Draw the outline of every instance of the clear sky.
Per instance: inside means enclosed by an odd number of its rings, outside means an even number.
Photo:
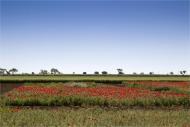
[[[176,73],[184,69],[190,72],[190,12],[190,1],[186,0],[145,0],[137,0],[133,1],[127,0],[118,1],[114,0],[106,0],[102,1],[98,0],[81,0],[73,1],[59,0],[55,1],[51,0],[42,0],[38,1],[34,0],[24,1],[12,0],[4,0],[0,2],[1,26],[0,59],[0,67],[9,69],[13,67],[17,68],[21,72],[38,72],[42,69],[47,69],[56,68],[64,73],[73,73],[71,72],[81,73],[84,71],[91,74],[95,71],[108,71],[108,73],[116,73],[116,68],[122,68],[127,73],[137,72],[138,73],[143,72],[147,73],[151,71],[158,73],[167,73],[171,71]]]

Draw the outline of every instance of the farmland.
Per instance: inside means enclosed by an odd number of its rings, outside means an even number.
[[[0,60],[0,127],[190,127],[190,60],[189,62],[190,55],[189,16],[190,0],[0,0],[1,27]]]
[[[29,126],[169,126],[190,126],[190,85],[189,76],[149,76],[115,75],[50,75],[44,76],[40,75],[36,76],[29,75],[29,76],[14,75],[12,76],[1,76],[0,80],[1,82],[1,106],[0,113],[2,117],[0,119],[2,126],[20,126],[24,125]],[[13,87],[5,90],[4,87]]]
[[[1,113],[0,122],[2,127],[17,126],[25,126],[29,127],[46,126],[57,126],[79,127],[77,126],[88,127],[96,126],[111,127],[119,126],[142,127],[189,127],[190,115],[190,110],[179,109],[175,110],[152,109],[127,109],[123,110],[119,109],[105,109],[97,107],[91,108],[72,108],[68,107],[48,109],[25,109],[16,107],[11,109],[5,108]]]
[[[162,81],[190,81],[190,75],[109,75],[111,74],[105,75],[68,75],[64,74],[66,75],[8,75],[0,76],[0,81],[3,82],[51,82],[49,81],[54,82],[73,81],[128,81],[145,80]]]

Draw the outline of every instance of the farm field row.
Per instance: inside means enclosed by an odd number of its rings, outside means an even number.
[[[28,81],[33,82],[37,81],[36,82],[50,81],[49,82],[55,81],[59,82],[60,81],[130,81],[145,80],[162,81],[190,81],[190,76],[170,76],[164,75],[166,76],[160,75],[140,75],[142,76],[136,75],[27,75],[13,75],[9,76],[0,76],[0,81],[3,82],[20,82],[26,82]]]
[[[57,108],[41,109],[25,108],[15,107],[11,108],[5,107],[0,107],[0,123],[1,127],[8,127],[13,126],[17,127],[24,126],[30,127],[45,126],[55,126],[60,127],[64,126],[73,127],[93,127],[97,126],[110,127],[115,127],[117,126],[124,127],[128,126],[133,127],[187,127],[190,125],[190,110],[183,109],[171,110],[153,109],[155,110],[149,109],[127,109],[123,110],[117,109],[107,109],[97,107],[91,108],[77,108],[63,107]]]
[[[188,81],[169,81],[125,81],[121,84],[88,82],[75,82],[64,82],[32,83],[22,83],[12,84],[14,88],[8,89],[11,90],[1,94],[0,107],[0,126],[4,127],[9,126],[61,126],[85,126],[83,127],[105,126],[109,127],[114,126],[152,127],[156,126],[163,127],[173,127],[190,126],[190,89],[190,85]],[[10,85],[12,83],[5,84],[0,87]]]
[[[107,84],[88,82],[89,83],[83,82],[70,82],[66,83],[47,83],[35,84],[29,83],[25,85],[15,88],[12,90],[3,94],[3,98],[5,102],[5,105],[20,106],[93,106],[116,107],[139,106],[145,107],[148,106],[182,106],[186,107],[190,106],[190,96],[189,85],[187,84],[183,86],[172,86],[168,85],[162,86],[147,85],[141,84],[130,84],[126,83],[119,86]]]

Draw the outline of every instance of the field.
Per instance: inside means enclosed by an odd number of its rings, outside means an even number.
[[[105,109],[97,107],[91,108],[72,108],[68,107],[45,109],[21,109],[16,107],[13,109],[5,109],[5,108],[1,111],[1,115],[0,119],[1,127],[21,126],[34,127],[42,127],[46,126],[57,127],[68,127],[91,127],[95,126],[111,127],[119,127],[123,126],[132,127],[189,127],[190,123],[189,124],[190,118],[190,110],[180,109],[175,110],[155,109],[127,109],[123,110],[119,109]]]
[[[1,106],[0,110],[1,118],[0,120],[1,126],[70,126],[74,127],[77,126],[134,126],[141,126],[172,127],[170,126],[189,127],[190,125],[190,82],[188,76],[130,76],[124,75],[120,76],[116,75],[103,75],[99,76],[87,75],[86,76],[80,75],[43,76],[24,76],[19,75],[15,76],[1,76],[0,80],[1,82]]]
[[[36,82],[48,82],[52,81],[54,82],[75,81],[130,81],[146,80],[161,81],[190,81],[190,75],[169,75],[10,75],[8,76],[0,76],[0,81],[3,82]]]

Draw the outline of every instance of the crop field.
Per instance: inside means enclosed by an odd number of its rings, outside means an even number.
[[[124,109],[126,110],[118,109],[106,109],[98,107],[88,108],[73,108],[67,107],[57,108],[45,109],[35,108],[37,109],[31,108],[25,108],[15,107],[13,108],[4,108],[0,110],[1,114],[0,121],[1,127],[10,127],[14,126],[21,127],[19,126],[34,127],[189,127],[190,123],[190,110],[182,109],[169,110],[157,109]]]
[[[114,106],[114,107],[137,106],[183,106],[187,107],[190,106],[190,97],[189,84],[180,85],[178,86],[176,85],[172,86],[168,83],[163,86],[148,85],[131,83],[132,84],[124,83],[119,85],[115,84],[108,84],[89,82],[69,82],[67,83],[44,83],[38,84],[28,83],[22,86],[15,88],[12,90],[3,94],[4,100],[6,105],[17,106],[34,106],[32,105],[39,106],[104,106],[109,107]]]
[[[172,127],[170,126],[189,127],[190,125],[190,82],[187,77],[178,76],[176,80],[168,80],[174,77],[159,77],[157,81],[153,77],[141,77],[140,79],[144,78],[145,79],[140,81],[138,77],[131,77],[136,80],[128,80],[130,76],[63,76],[59,76],[54,76],[1,76],[1,102],[0,113],[1,117],[0,120],[1,126],[68,126],[72,127],[79,126],[136,126],[135,127],[141,126]]]
[[[66,74],[68,75],[8,75],[0,76],[0,82],[37,82],[51,82],[49,81],[56,82],[73,81],[140,81],[144,80],[161,81],[190,81],[190,75],[110,75],[112,74],[104,75],[70,75]]]

